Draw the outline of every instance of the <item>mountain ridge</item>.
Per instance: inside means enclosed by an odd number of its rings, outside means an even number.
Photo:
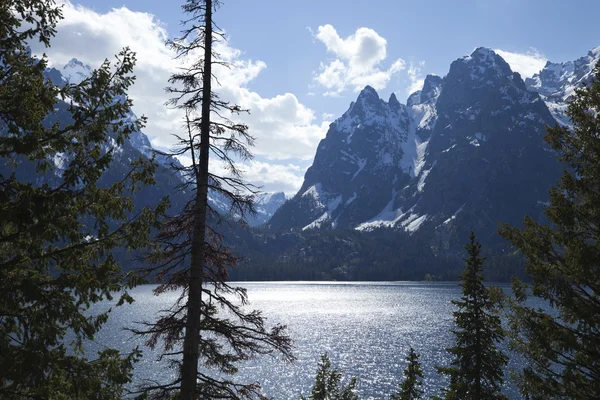
[[[558,179],[562,168],[544,139],[546,126],[562,123],[550,95],[535,89],[535,83],[544,88],[544,70],[524,81],[499,54],[488,48],[478,47],[471,54],[454,60],[446,77],[428,75],[421,90],[411,94],[404,105],[392,94],[388,103],[381,99],[372,87],[366,86],[344,114],[332,123],[326,136],[318,146],[314,161],[307,171],[301,189],[275,213],[267,225],[274,230],[345,229],[370,230],[385,227],[414,232],[426,226],[438,237],[464,236],[464,224],[483,230],[487,236],[495,235],[497,220],[518,224],[525,214],[543,219],[541,206],[548,198],[547,190]],[[600,46],[573,64],[580,65],[579,78],[567,80],[571,87],[560,87],[563,92],[573,91],[573,86],[586,79],[600,53]]]

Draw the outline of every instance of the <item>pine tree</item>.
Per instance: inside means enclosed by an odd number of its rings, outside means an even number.
[[[321,355],[321,360],[318,365],[317,372],[315,379],[315,383],[308,398],[314,400],[358,400],[358,396],[354,393],[357,381],[356,377],[352,377],[347,385],[341,385],[342,373],[337,369],[332,367],[331,362],[327,355]],[[301,395],[301,399],[305,400],[305,398]]]
[[[461,276],[462,295],[460,300],[451,301],[459,309],[453,313],[457,330],[452,331],[456,339],[456,346],[446,349],[452,356],[451,367],[436,367],[440,373],[449,377],[450,381],[449,387],[444,390],[444,398],[448,400],[480,400],[507,399],[504,395],[500,394],[500,389],[503,382],[503,367],[507,362],[507,358],[495,345],[504,338],[500,319],[496,312],[497,304],[490,292],[484,285],[482,272],[485,258],[480,256],[481,246],[476,240],[474,233],[470,233],[470,243],[465,246],[468,255],[465,270]]]
[[[125,291],[138,282],[138,278],[123,273],[113,254],[116,248],[135,249],[148,246],[150,229],[156,226],[155,210],[143,210],[136,214],[129,195],[143,184],[152,184],[153,165],[144,159],[136,160],[122,180],[110,185],[100,185],[100,180],[113,160],[114,152],[110,143],[122,144],[133,131],[141,128],[144,119],[127,123],[125,118],[132,104],[126,93],[134,78],[131,74],[136,57],[128,50],[121,52],[113,65],[107,61],[81,84],[58,87],[45,78],[46,59],[32,59],[26,44],[37,39],[48,47],[62,13],[52,0],[8,0],[0,4],[0,399],[121,399],[124,385],[131,379],[132,365],[140,353],[136,351],[124,357],[115,349],[106,349],[96,355],[85,353],[84,346],[108,319],[108,312],[90,314],[91,305],[120,293],[119,303],[132,300]],[[64,162],[59,170],[53,161],[57,156]],[[50,178],[41,183],[30,176]]]
[[[291,341],[284,326],[278,325],[268,329],[260,311],[247,311],[248,298],[244,288],[231,286],[228,282],[228,270],[236,265],[239,260],[224,244],[219,223],[229,221],[212,210],[208,201],[209,189],[230,204],[229,216],[240,217],[252,210],[252,195],[255,189],[243,180],[235,160],[250,159],[252,155],[248,148],[254,141],[246,125],[228,119],[247,111],[236,105],[223,101],[212,89],[215,72],[212,67],[226,65],[214,51],[215,42],[224,39],[224,33],[214,25],[213,14],[221,4],[216,0],[187,0],[182,8],[188,19],[183,22],[184,29],[180,38],[169,42],[178,59],[188,61],[179,71],[171,76],[168,91],[174,96],[169,104],[184,112],[186,133],[178,136],[179,146],[170,156],[184,155],[191,158],[191,166],[172,165],[187,180],[183,188],[193,193],[193,197],[180,213],[167,219],[156,240],[160,249],[149,257],[152,264],[150,271],[156,274],[161,283],[155,292],[159,294],[169,290],[181,289],[181,294],[173,307],[156,321],[147,323],[147,329],[138,329],[136,333],[149,336],[147,343],[150,347],[161,346],[170,357],[182,357],[172,360],[178,371],[178,378],[171,382],[147,386],[144,390],[153,398],[159,399],[177,397],[187,400],[202,398],[244,398],[260,395],[260,386],[257,382],[239,383],[224,375],[232,375],[237,372],[239,363],[257,355],[278,353],[287,361],[293,360],[291,353]],[[226,165],[229,175],[221,177],[209,170],[209,162],[212,157]],[[209,374],[209,368],[217,370],[219,375]],[[208,368],[200,370],[199,363]]]
[[[408,364],[404,371],[404,380],[400,387],[399,393],[391,395],[391,400],[414,400],[421,399],[424,392],[421,388],[422,384],[423,372],[419,360],[419,354],[416,353],[412,347],[411,347],[408,355],[405,360],[409,363]]]
[[[550,224],[539,224],[529,217],[525,218],[522,229],[505,225],[499,231],[526,257],[526,269],[531,279],[530,285],[515,280],[513,287],[517,300],[511,306],[511,342],[529,363],[520,375],[518,384],[522,392],[534,399],[566,398],[573,399],[600,399],[600,140],[600,64],[596,64],[590,84],[576,90],[573,100],[569,102],[567,113],[574,127],[558,126],[548,129],[546,140],[558,155],[558,160],[568,165],[559,182],[550,189],[550,200],[545,212]],[[546,307],[535,309],[526,303],[528,293],[544,300]]]

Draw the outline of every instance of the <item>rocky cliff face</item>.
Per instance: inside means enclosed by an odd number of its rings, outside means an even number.
[[[404,156],[408,151],[407,146],[409,137],[410,121],[407,107],[399,103],[394,94],[387,102],[381,99],[373,88],[367,86],[343,116],[331,124],[325,139],[319,144],[313,165],[307,170],[304,182],[298,194],[277,213],[270,222],[272,227],[309,229],[325,227],[342,228],[354,226],[372,216],[373,210],[384,207],[387,200],[385,194],[409,180],[412,167]]]
[[[392,227],[412,232],[426,227],[440,233],[472,229],[494,234],[498,221],[517,223],[527,214],[539,217],[549,187],[559,176],[561,167],[544,141],[545,127],[558,123],[545,103],[546,96],[530,89],[502,58],[490,49],[478,48],[470,55],[454,61],[446,77],[428,76],[422,90],[411,95],[406,105],[400,104],[393,95],[388,102],[383,101],[372,88],[366,87],[342,117],[332,123],[326,137],[319,145],[313,165],[307,170],[301,190],[277,211],[269,223],[271,227],[281,229],[353,228],[360,230],[369,230],[381,227]]]

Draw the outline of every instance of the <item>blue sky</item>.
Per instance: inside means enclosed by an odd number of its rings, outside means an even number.
[[[546,60],[557,61],[574,60],[600,44],[600,30],[596,21],[600,12],[600,1],[514,0],[413,1],[373,0],[368,1],[312,0],[297,1],[281,0],[228,0],[216,13],[215,22],[227,32],[229,40],[223,51],[241,69],[242,73],[228,73],[224,90],[234,101],[246,101],[255,114],[248,122],[252,129],[255,124],[258,140],[256,161],[248,167],[248,176],[269,191],[284,190],[290,194],[297,190],[305,170],[310,164],[319,140],[325,134],[328,122],[340,116],[366,83],[373,85],[386,100],[393,91],[403,103],[411,88],[416,88],[427,73],[445,76],[451,62],[480,46],[504,51],[503,55],[515,70],[530,74],[540,68]],[[60,26],[55,46],[47,54],[57,66],[74,56],[94,66],[101,57],[109,57],[117,47],[129,42],[139,56],[139,85],[133,94],[136,113],[147,115],[151,121],[146,132],[157,146],[168,146],[168,131],[176,128],[179,124],[168,124],[169,118],[178,118],[174,113],[161,111],[160,86],[169,54],[159,48],[161,40],[179,33],[182,0],[75,0],[67,4],[66,21]],[[266,143],[273,138],[275,144],[270,148]]]

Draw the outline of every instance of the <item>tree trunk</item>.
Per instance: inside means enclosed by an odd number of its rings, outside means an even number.
[[[206,0],[206,6],[204,48],[204,62],[200,132],[201,136],[199,163],[196,176],[197,185],[194,215],[194,228],[192,240],[192,246],[186,327],[183,350],[183,358],[181,376],[181,400],[195,400],[197,396],[196,391],[199,351],[200,327],[202,308],[202,294],[203,272],[205,260],[205,243],[206,229],[208,182],[210,123],[211,89],[212,23],[212,0]]]

